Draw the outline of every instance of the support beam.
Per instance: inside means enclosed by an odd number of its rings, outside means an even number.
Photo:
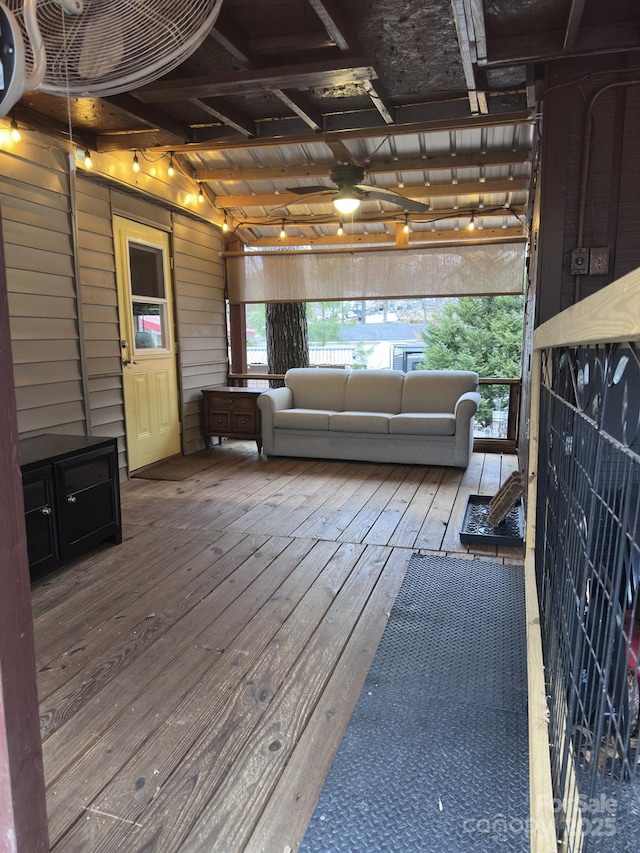
[[[521,165],[527,162],[532,155],[528,149],[516,151],[510,149],[505,151],[492,151],[485,154],[476,153],[472,154],[445,155],[436,157],[370,161],[365,164],[367,174],[381,174],[408,171],[422,171],[429,174],[436,171],[497,166]],[[267,167],[196,169],[195,176],[199,182],[236,182],[279,179],[288,179],[325,178],[333,164],[329,161],[325,164],[307,164]],[[339,162],[355,162],[354,155],[340,138],[326,143]]]
[[[527,190],[528,184],[528,179],[516,179],[511,181],[505,180],[488,181],[483,183],[473,182],[453,184],[449,183],[426,186],[422,185],[405,187],[396,191],[405,198],[418,199],[425,199],[449,196],[461,197],[466,196],[477,196],[482,194],[509,193]],[[231,195],[218,195],[218,203],[226,209],[232,208],[273,207],[283,208],[295,204],[305,204],[304,196],[286,192],[281,194]],[[329,195],[322,203],[328,204],[331,200]],[[313,202],[318,205],[319,199],[314,196]],[[333,188],[327,183],[327,189]]]
[[[165,112],[142,103],[136,98],[128,94],[118,94],[103,99],[123,112],[145,125],[166,132],[182,142],[188,142],[191,138],[190,126],[174,120]]]
[[[0,408],[0,491],[0,621],[0,849],[5,853],[45,853],[49,850],[42,753],[40,734],[29,573],[27,555],[22,486],[19,464],[18,436],[12,355],[11,350],[4,247],[0,220],[0,397],[2,401]]]
[[[218,97],[277,89],[294,89],[327,88],[375,79],[377,75],[369,61],[360,57],[355,57],[351,60],[327,60],[310,64],[250,70],[230,75],[206,75],[192,78],[170,79],[164,78],[136,89],[135,96],[144,103],[153,103],[198,98]]]
[[[392,129],[382,122],[377,111],[372,110],[351,114],[325,116],[325,126],[323,134],[314,134],[299,120],[277,120],[257,123],[260,136],[251,140],[229,130],[213,129],[193,129],[194,142],[183,145],[166,145],[158,133],[123,134],[107,134],[96,137],[94,149],[105,153],[140,148],[152,149],[159,153],[163,151],[189,152],[252,148],[323,142],[337,138],[346,139],[378,138],[393,135],[428,133],[456,130],[533,123],[533,110],[527,109],[524,91],[521,96],[512,96],[509,106],[505,108],[505,101],[490,101],[489,115],[470,117],[465,95],[454,101],[440,101],[427,104],[401,106],[396,109],[396,121]]]
[[[200,99],[193,99],[190,101],[204,112],[216,118],[224,124],[236,130],[248,138],[253,138],[256,134],[256,130],[255,123],[247,116],[241,114],[234,108],[222,99],[212,99],[212,101],[207,101]]]
[[[456,232],[454,238],[451,231],[421,232],[413,232],[410,236],[408,247],[435,245],[449,245],[518,242],[524,242],[526,239],[522,227],[507,229],[487,229],[471,232],[464,231]],[[337,248],[343,247],[349,252],[349,247],[393,245],[395,237],[387,234],[350,235],[340,236],[336,234],[318,236],[314,241],[306,237],[262,238],[247,244],[254,248],[267,247],[292,248],[310,246],[325,245]],[[406,246],[399,250],[406,250]]]

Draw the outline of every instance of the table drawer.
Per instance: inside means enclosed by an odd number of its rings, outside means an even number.
[[[218,429],[222,431],[229,431],[231,428],[231,414],[226,411],[218,411],[209,409],[208,413],[207,424],[208,429],[214,433]]]
[[[255,397],[238,396],[223,394],[208,394],[209,408],[214,409],[252,411],[255,407]]]
[[[241,433],[253,433],[257,431],[255,412],[234,412],[231,414],[232,426],[232,430]]]

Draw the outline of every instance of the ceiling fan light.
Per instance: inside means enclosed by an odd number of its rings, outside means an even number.
[[[332,202],[335,208],[342,214],[350,214],[357,210],[360,205],[360,199],[356,198],[347,190],[342,190],[333,198]]]

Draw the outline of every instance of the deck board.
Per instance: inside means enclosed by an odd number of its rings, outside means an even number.
[[[484,559],[523,560],[515,549],[475,550],[459,543],[459,524],[469,494],[497,488],[517,465],[515,458],[475,454],[467,471],[443,468],[258,457],[251,442],[230,442],[209,451],[209,467],[183,481],[131,480],[121,487],[125,538],[121,546],[106,545],[33,585],[33,608],[51,847],[54,853],[143,850],[153,853],[212,850],[234,853],[296,849],[357,699],[411,554],[418,549]]]

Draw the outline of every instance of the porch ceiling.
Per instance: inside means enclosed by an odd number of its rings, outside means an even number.
[[[64,100],[33,91],[23,97],[11,115],[26,126],[68,139],[69,118],[75,141],[97,152],[138,151],[142,168],[153,161],[168,165],[171,154],[176,167],[201,184],[206,195],[242,241],[255,247],[315,245],[403,245],[486,240],[523,240],[536,150],[535,109],[540,100],[539,79],[546,60],[618,52],[623,64],[631,51],[640,49],[639,10],[635,0],[537,0],[352,0],[347,4],[332,0],[226,0],[211,36],[182,66],[155,82],[128,93],[101,99]],[[319,184],[333,189],[328,170],[339,163],[354,163],[366,168],[365,184],[392,190],[429,205],[427,213],[409,213],[386,201],[365,200],[353,218],[344,221],[345,236],[336,233],[340,221],[327,196],[302,199],[287,188]],[[473,215],[477,228],[473,233],[465,229]],[[284,222],[286,238],[278,236]]]

